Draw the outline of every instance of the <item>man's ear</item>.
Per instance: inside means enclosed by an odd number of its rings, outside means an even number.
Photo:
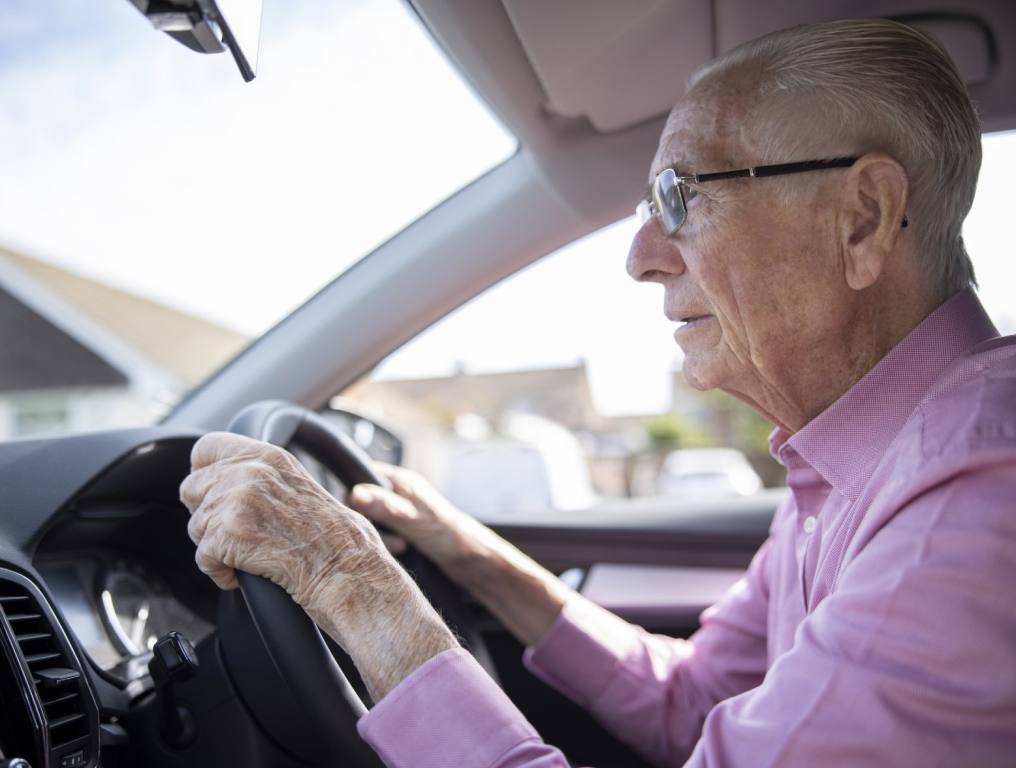
[[[863,155],[849,169],[841,203],[841,245],[844,256],[843,266],[847,283],[853,290],[861,290],[874,284],[880,277],[899,242],[906,223],[906,209],[909,191],[909,183],[905,170],[899,162],[885,153],[874,152]]]

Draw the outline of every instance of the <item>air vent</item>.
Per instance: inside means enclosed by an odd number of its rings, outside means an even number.
[[[46,740],[52,766],[73,765],[82,767],[93,764],[96,754],[94,747],[96,710],[79,665],[44,598],[28,580],[18,574],[0,570],[0,612],[5,620],[8,641],[23,664],[23,668],[34,689],[35,701],[26,703],[41,705],[47,736]]]

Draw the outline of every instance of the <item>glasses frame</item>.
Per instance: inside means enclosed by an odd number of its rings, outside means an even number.
[[[849,167],[857,161],[857,157],[838,157],[829,159],[765,165],[733,170],[699,174],[679,174],[676,167],[667,168],[658,173],[651,187],[649,195],[638,205],[636,212],[643,224],[651,217],[656,218],[665,236],[670,238],[681,228],[687,217],[687,209],[684,192],[686,185],[739,178],[761,178]]]

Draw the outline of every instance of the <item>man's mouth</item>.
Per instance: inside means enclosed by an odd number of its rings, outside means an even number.
[[[708,325],[713,316],[709,314],[695,313],[676,313],[669,318],[676,322],[677,326],[673,334],[675,340],[680,344],[685,344],[684,340],[688,340],[697,336],[700,329],[704,330]]]
[[[678,314],[668,315],[668,319],[679,323],[679,328],[692,327],[698,325],[712,317],[711,315],[703,313],[682,313]]]

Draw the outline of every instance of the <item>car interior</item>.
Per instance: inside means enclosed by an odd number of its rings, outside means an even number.
[[[556,0],[405,0],[408,8],[468,85],[519,143],[512,156],[432,208],[345,271],[188,394],[158,424],[0,442],[0,766],[21,757],[33,767],[146,766],[368,766],[381,764],[355,736],[355,718],[328,727],[333,702],[366,698],[349,658],[319,634],[285,594],[222,593],[197,569],[179,492],[194,441],[208,431],[229,429],[291,447],[335,491],[373,475],[367,457],[399,460],[399,423],[371,424],[371,442],[357,445],[355,426],[369,417],[348,409],[329,421],[319,416],[335,395],[365,377],[388,356],[465,303],[558,248],[628,216],[645,193],[646,174],[667,114],[697,66],[745,41],[785,26],[850,17],[886,17],[914,25],[940,39],[959,65],[987,133],[1016,128],[1016,6],[1003,0],[932,3],[922,0],[752,2],[748,0]],[[737,498],[606,500],[587,510],[533,509],[486,520],[496,531],[586,596],[651,631],[684,638],[696,631],[699,614],[736,582],[763,540],[783,492],[776,488]],[[408,561],[425,590],[544,739],[560,748],[573,764],[615,768],[645,764],[579,708],[524,670],[520,643],[430,565]],[[322,683],[300,680],[325,668],[342,670]],[[307,656],[322,653],[321,667],[308,666]]]

